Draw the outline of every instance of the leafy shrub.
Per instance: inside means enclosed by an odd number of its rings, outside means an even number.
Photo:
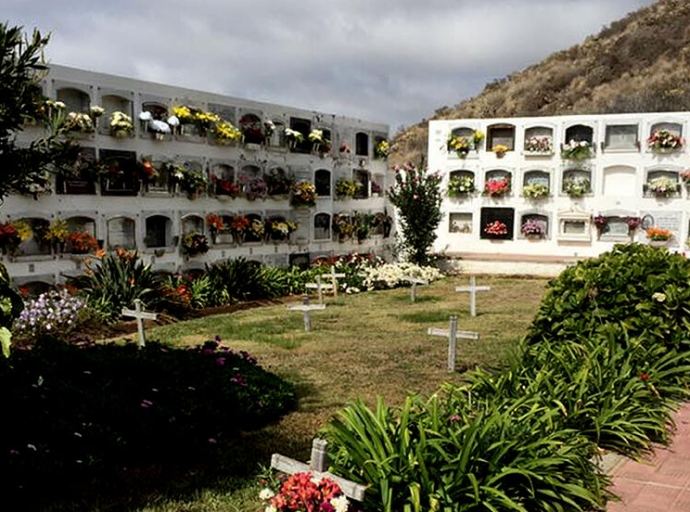
[[[165,298],[159,291],[161,280],[152,271],[150,265],[143,263],[136,252],[129,252],[118,248],[117,252],[105,254],[95,265],[87,262],[88,268],[84,274],[70,279],[69,283],[77,288],[87,299],[88,305],[99,312],[105,322],[111,322],[116,320],[120,317],[122,308],[134,308],[134,299],[140,299],[147,309],[154,309],[164,303]]]
[[[464,395],[456,402],[452,393],[445,397],[436,395],[426,402],[411,396],[400,410],[389,409],[380,400],[373,410],[359,401],[344,409],[326,429],[326,435],[337,449],[332,464],[335,474],[371,485],[365,499],[365,509],[387,512],[406,510],[417,512],[433,510],[585,510],[601,501],[601,482],[605,481],[589,458],[592,454],[591,444],[574,430],[552,428],[553,420],[560,414],[556,407],[546,407],[532,399],[521,399],[502,409],[488,400],[469,408]]]
[[[288,275],[285,271],[265,266],[259,262],[249,261],[241,257],[236,259],[214,264],[206,268],[207,276],[210,282],[209,304],[214,306],[228,304],[243,300],[256,300],[277,298],[284,295],[290,287]]]
[[[19,294],[11,287],[8,273],[4,265],[0,262],[0,348],[2,353],[5,357],[9,357],[10,352],[11,334],[10,330],[15,320],[24,308],[24,303]]]
[[[14,329],[18,335],[26,337],[34,337],[46,334],[51,334],[58,336],[67,334],[77,327],[79,313],[85,306],[85,302],[71,295],[65,290],[42,293],[38,298],[28,301],[24,309],[15,322]]]
[[[253,357],[245,352],[235,352],[213,340],[193,349],[175,349],[151,341],[141,350],[131,345],[102,344],[79,347],[44,338],[31,350],[17,350],[8,362],[0,361],[0,386],[3,390],[4,419],[0,424],[0,470],[9,477],[3,484],[5,490],[43,480],[36,472],[73,471],[136,465],[169,460],[179,463],[192,459],[196,453],[243,430],[261,427],[296,407],[295,387],[261,368]]]
[[[584,338],[600,330],[609,323],[621,323],[630,337],[642,339],[648,345],[661,345],[680,352],[690,349],[690,340],[687,334],[690,317],[690,261],[678,254],[672,254],[663,249],[640,244],[616,245],[613,250],[594,259],[583,261],[561,273],[559,277],[552,281],[538,313],[531,326],[527,338],[528,344],[545,343],[557,343],[563,340]]]

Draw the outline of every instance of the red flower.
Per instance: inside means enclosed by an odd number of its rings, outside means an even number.
[[[645,372],[641,373],[640,374],[639,376],[642,381],[648,381],[650,376],[649,375],[648,373],[643,373]]]

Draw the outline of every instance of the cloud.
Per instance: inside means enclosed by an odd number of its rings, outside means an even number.
[[[71,66],[274,103],[283,104],[389,123],[393,128],[431,116],[438,107],[454,104],[481,91],[484,84],[537,62],[553,52],[574,45],[607,24],[640,7],[651,4],[653,0],[497,0],[483,4],[450,0],[399,0],[393,1],[343,0],[334,4],[313,0],[286,2],[279,0],[194,0],[93,2],[82,0],[13,0],[4,8],[9,23],[53,32],[47,53],[52,62]]]

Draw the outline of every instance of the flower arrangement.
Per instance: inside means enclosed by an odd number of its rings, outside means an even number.
[[[553,142],[551,136],[533,136],[525,139],[524,150],[525,152],[535,154],[548,154],[552,153],[553,149]]]
[[[269,487],[264,488],[258,496],[266,502],[266,512],[348,512],[351,505],[336,482],[327,478],[317,478],[307,471],[289,476],[283,481],[278,493]]]
[[[608,229],[608,218],[603,215],[599,214],[601,215],[594,216],[592,220],[593,223],[600,233],[605,233]]]
[[[522,193],[524,197],[532,199],[539,199],[548,197],[550,194],[550,190],[549,186],[542,183],[531,183],[524,186],[522,190]]]
[[[499,220],[497,220],[490,223],[485,226],[483,231],[488,235],[493,236],[503,236],[508,234],[508,229],[506,224]]]
[[[308,140],[313,143],[313,149],[321,154],[330,152],[331,148],[331,141],[324,137],[323,130],[317,129],[312,129],[308,136]]]
[[[181,190],[187,193],[188,199],[195,199],[197,195],[203,194],[208,186],[208,181],[205,173],[201,170],[192,168],[185,165],[179,165],[174,167],[172,177],[180,186]]]
[[[230,223],[229,228],[234,240],[238,243],[243,243],[248,227],[249,229],[250,222],[249,217],[242,215],[238,215],[233,217]]]
[[[51,223],[48,228],[43,234],[43,240],[51,244],[56,249],[58,245],[64,244],[67,240],[69,233],[67,221],[57,216]]]
[[[670,230],[657,227],[651,227],[646,230],[646,235],[649,240],[654,241],[667,241],[671,239],[672,235]]]
[[[645,183],[644,188],[645,191],[650,193],[657,197],[668,197],[680,191],[680,184],[675,180],[665,176],[659,176],[661,177],[654,178]]]
[[[655,152],[668,152],[678,150],[683,148],[685,142],[683,138],[667,130],[655,130],[647,140],[647,144],[649,149]]]
[[[592,146],[588,141],[581,141],[571,140],[562,146],[561,151],[561,158],[571,160],[582,160],[591,158],[593,153]]]
[[[463,175],[459,176],[454,176],[450,178],[447,191],[447,195],[450,197],[460,197],[472,194],[476,191],[475,186],[474,177],[471,175]]]
[[[175,116],[170,116],[165,122],[161,119],[155,118],[153,113],[149,111],[143,111],[138,116],[141,123],[145,125],[147,131],[154,134],[156,140],[164,140],[168,135],[172,133],[172,129],[178,127],[180,123],[179,119]]]
[[[371,191],[372,195],[380,195],[383,193],[383,189],[381,185],[375,181],[371,181]]]
[[[582,176],[567,176],[563,182],[563,191],[571,197],[576,198],[582,197],[584,195],[591,192],[590,180]]]
[[[641,225],[642,221],[640,217],[626,217],[626,222],[628,226],[629,231],[632,233]]]
[[[67,130],[83,133],[94,133],[94,121],[89,113],[77,112],[70,112],[67,116],[65,120]]]
[[[18,335],[34,337],[43,334],[67,334],[77,326],[77,318],[80,312],[86,305],[83,301],[70,295],[64,288],[63,290],[44,293],[34,300],[28,301],[16,321],[14,327]]]
[[[209,249],[209,243],[207,238],[204,234],[197,231],[191,231],[183,236],[181,244],[182,252],[189,256],[193,256],[206,253]]]
[[[390,152],[390,145],[387,140],[383,139],[376,144],[374,151],[375,158],[382,159],[386,159]]]
[[[525,236],[536,236],[543,237],[546,233],[546,227],[544,221],[528,218],[521,226],[521,233]]]
[[[340,145],[339,152],[342,154],[347,154],[351,153],[351,150],[348,144],[347,143],[343,143]]]
[[[492,151],[495,153],[498,158],[502,158],[509,151],[508,147],[502,144],[496,144],[498,145],[492,147]]]
[[[234,180],[228,179],[220,178],[214,175],[210,178],[212,182],[215,186],[216,195],[225,195],[229,196],[234,199],[242,195],[242,188],[233,181]]]
[[[296,231],[298,227],[297,223],[288,220],[280,219],[267,219],[265,222],[265,231],[271,240],[287,240],[290,234]]]
[[[488,180],[485,184],[484,189],[484,195],[487,195],[491,197],[503,197],[510,194],[511,188],[510,176],[505,176],[498,178],[492,178]]]
[[[261,219],[255,218],[251,220],[251,221],[245,233],[252,238],[260,241],[263,237],[265,232],[265,228],[264,223]]]
[[[286,139],[291,146],[293,146],[304,141],[304,135],[300,132],[296,130],[289,128],[285,128],[284,133]]]
[[[209,213],[206,217],[206,223],[208,227],[212,237],[215,238],[219,232],[225,229],[225,226],[221,216],[216,213]]]
[[[211,127],[210,133],[214,140],[220,144],[224,144],[235,141],[241,140],[242,136],[242,132],[231,123],[227,121],[221,120]]]
[[[110,135],[117,138],[126,138],[131,136],[134,132],[134,125],[131,117],[123,112],[119,111],[113,111],[110,117],[110,123],[109,127]]]
[[[94,236],[90,233],[86,231],[73,231],[67,237],[67,241],[69,244],[71,254],[83,254],[94,253],[99,250],[99,246]]]
[[[687,169],[680,172],[680,177],[683,182],[687,187],[690,183],[690,169]]]
[[[194,116],[190,108],[186,106],[177,106],[173,108],[173,114],[178,120],[180,124],[192,124],[194,121]]]
[[[276,129],[276,126],[272,120],[269,119],[264,121],[263,126],[265,138],[271,138]]]
[[[384,238],[387,238],[390,234],[391,229],[393,224],[393,218],[385,212],[377,212],[374,216],[372,222],[372,227],[376,228],[378,227],[382,227],[383,233]]]
[[[239,183],[243,190],[246,198],[251,201],[266,199],[268,193],[268,187],[263,177],[259,176],[250,177],[242,174],[239,178]]]
[[[158,171],[154,166],[152,161],[148,158],[144,158],[140,163],[137,169],[138,176],[141,181],[145,183],[150,183],[154,182],[158,179],[159,175]]]
[[[31,221],[24,219],[20,219],[13,222],[13,225],[19,237],[21,243],[22,243],[30,239],[33,235],[33,231]]]
[[[350,215],[344,213],[334,214],[333,217],[332,224],[333,232],[339,235],[339,239],[341,242],[349,238],[354,234],[355,230],[355,225]]]
[[[22,242],[19,234],[16,228],[10,220],[4,223],[0,223],[0,246],[3,254],[13,254]]]
[[[292,189],[291,202],[292,205],[297,207],[302,206],[306,206],[311,207],[316,205],[316,186],[307,180],[301,180],[294,185]]]
[[[469,151],[473,149],[477,149],[484,139],[484,133],[479,130],[475,130],[472,136],[453,136],[451,131],[448,137],[447,144],[447,151],[455,151],[459,157],[464,158],[468,155]]]
[[[341,178],[336,181],[336,195],[341,198],[350,198],[354,197],[358,190],[362,187],[361,183],[345,178]]]

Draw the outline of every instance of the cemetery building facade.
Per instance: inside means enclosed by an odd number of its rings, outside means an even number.
[[[51,285],[62,282],[65,276],[84,271],[84,262],[98,248],[136,250],[157,272],[174,273],[203,269],[207,263],[240,256],[272,265],[306,264],[319,257],[365,251],[384,252],[388,249],[391,223],[383,194],[388,184],[387,148],[388,126],[383,124],[64,67],[51,65],[43,84],[45,95],[74,122],[73,136],[83,149],[79,159],[30,194],[8,196],[0,210],[0,222],[15,225],[23,236],[19,247],[3,247],[3,262],[17,285]],[[26,126],[17,139],[24,144],[41,134],[38,127]]]
[[[612,248],[615,243],[637,242],[668,246],[671,250],[686,251],[690,229],[690,155],[685,139],[690,127],[690,112],[605,115],[583,115],[525,118],[440,120],[429,122],[428,154],[429,171],[442,173],[444,189],[443,217],[434,249],[450,255],[481,258],[527,260],[545,257],[564,260],[595,256]]]

